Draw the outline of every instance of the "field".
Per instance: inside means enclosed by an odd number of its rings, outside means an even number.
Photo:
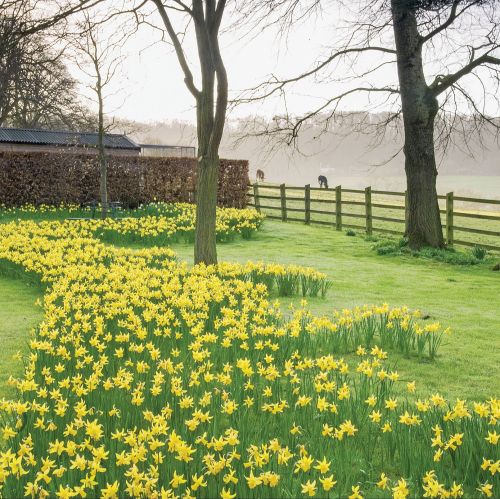
[[[500,376],[497,337],[500,324],[495,298],[500,292],[499,274],[491,271],[496,256],[474,266],[456,266],[408,256],[378,256],[372,249],[373,242],[329,228],[266,220],[263,225],[254,212],[226,212],[218,217],[219,261],[236,263],[215,268],[191,268],[192,244],[190,209],[160,207],[129,220],[56,221],[82,213],[66,211],[6,214],[0,227],[0,294],[2,301],[0,322],[2,381],[0,395],[26,402],[3,402],[5,451],[0,457],[0,483],[5,497],[80,496],[223,497],[367,497],[492,497],[499,489],[498,433]],[[28,347],[30,329],[40,324]],[[45,296],[44,310],[33,303]],[[8,375],[19,378],[6,387]]]
[[[437,177],[437,189],[439,194],[444,194],[453,191],[456,195],[479,198],[498,198],[500,191],[500,175],[444,175],[440,172]],[[328,172],[327,175],[331,184],[334,186],[340,184],[345,187],[349,187],[357,189],[363,189],[368,185],[376,186],[376,189],[394,191],[404,191],[406,184],[406,177],[403,175],[398,176],[381,174],[379,171],[374,175],[351,176],[337,175],[333,172]]]

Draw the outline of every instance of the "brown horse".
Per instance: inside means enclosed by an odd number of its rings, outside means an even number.
[[[256,172],[256,180],[262,182],[264,181],[264,171],[260,169],[259,168]]]

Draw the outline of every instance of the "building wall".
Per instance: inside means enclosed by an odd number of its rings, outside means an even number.
[[[40,145],[0,143],[0,151],[5,152],[37,152],[60,153],[78,154],[97,155],[97,149],[89,147],[76,147]],[[141,151],[131,150],[109,149],[105,149],[106,153],[111,156],[138,156]]]

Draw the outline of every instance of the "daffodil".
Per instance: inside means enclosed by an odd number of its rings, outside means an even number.
[[[105,489],[104,487],[101,491],[101,498],[104,499],[114,499],[118,498],[119,485],[118,481],[115,481],[111,484],[107,483]]]
[[[220,495],[221,499],[235,499],[236,497],[236,493],[232,494],[230,490],[231,489],[222,488],[221,494]]]
[[[363,499],[363,497],[360,492],[360,486],[352,486],[351,488],[352,494],[348,496],[348,499]]]
[[[316,495],[317,488],[316,483],[316,481],[312,481],[312,483],[309,479],[306,483],[301,485],[301,490],[302,494],[304,494],[310,497],[312,497]]]
[[[487,483],[482,484],[479,488],[475,489],[477,490],[483,494],[485,496],[489,498],[493,497],[493,485],[486,482]]]
[[[319,480],[322,485],[324,491],[328,491],[332,489],[335,485],[337,482],[334,478],[333,474],[327,477],[320,477]]]
[[[377,487],[383,490],[387,489],[389,479],[385,473],[381,473],[380,478],[380,479],[377,483]]]

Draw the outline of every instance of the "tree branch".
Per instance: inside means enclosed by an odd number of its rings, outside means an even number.
[[[177,10],[181,10],[186,12],[190,14],[191,16],[193,15],[193,11],[183,2],[180,0],[172,0],[176,3],[181,6],[181,9],[177,9]]]
[[[453,2],[449,16],[445,22],[437,27],[431,31],[426,35],[421,37],[420,44],[422,45],[429,40],[452,25],[453,23],[460,14],[457,15],[458,7],[461,0],[453,0]],[[462,13],[467,7],[460,12]]]
[[[475,59],[470,60],[470,62],[455,73],[448,75],[440,75],[436,77],[434,81],[430,86],[432,92],[436,97],[452,86],[464,76],[471,73],[476,67],[487,64],[500,65],[500,58],[489,55],[492,50]]]
[[[287,143],[289,145],[296,139],[303,124],[310,119],[322,113],[330,105],[335,103],[334,109],[330,112],[330,116],[334,116],[340,103],[345,97],[358,92],[369,92],[396,94],[399,94],[399,90],[389,87],[358,87],[349,90],[329,99],[322,105],[298,119],[293,123],[287,115],[285,118],[285,127],[278,127],[270,133],[277,133],[287,131],[290,133],[290,137]]]
[[[210,140],[209,149],[213,152],[217,152],[221,141],[224,127],[228,101],[228,81],[227,72],[221,55],[218,37],[218,32],[226,3],[226,0],[219,0],[218,4],[215,11],[215,15],[212,28],[210,35],[210,46],[217,79],[217,94],[213,127],[213,131]]]
[[[319,72],[334,60],[348,54],[359,53],[374,51],[392,54],[396,54],[395,50],[384,47],[369,46],[371,47],[365,47],[345,49],[334,53],[321,63],[314,68],[297,76],[288,79],[282,80],[275,79],[275,82],[266,82],[250,89],[249,92],[255,92],[264,87],[270,85],[275,85],[271,90],[260,96],[236,99],[238,103],[249,103],[258,100],[262,100],[268,98],[288,85],[307,78]]]
[[[214,21],[214,29],[218,30],[219,31],[222,18],[226,4],[226,0],[219,0],[217,5],[216,7]]]
[[[67,18],[72,15],[86,10],[96,6],[103,2],[103,0],[79,0],[78,4],[65,10],[62,10],[59,14],[55,15],[19,32],[19,37],[25,37],[42,31],[53,26],[62,20]]]
[[[193,75],[188,64],[180,41],[172,25],[167,12],[161,1],[162,0],[150,0],[156,5],[166,29],[174,46],[176,54],[184,75],[184,81],[188,89],[195,98],[198,99],[200,92],[195,85]]]

